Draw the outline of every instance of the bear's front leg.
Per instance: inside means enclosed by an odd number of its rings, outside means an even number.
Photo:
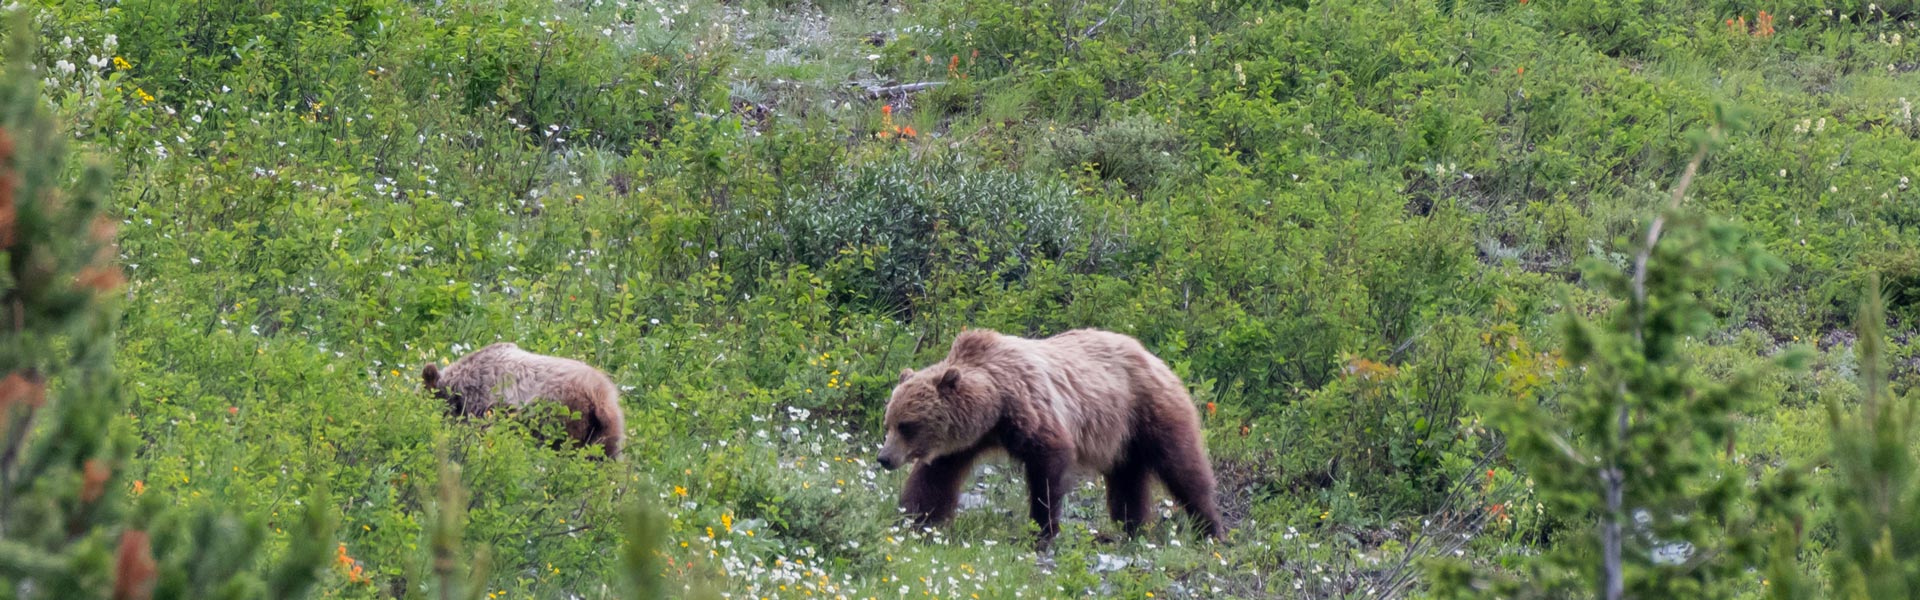
[[[1030,516],[1040,526],[1035,550],[1046,551],[1059,530],[1059,518],[1067,485],[1065,478],[1070,462],[1068,457],[1060,453],[1044,452],[1026,458],[1024,462],[1028,484]]]
[[[979,452],[975,448],[925,461],[915,467],[907,482],[901,501],[901,506],[914,520],[915,526],[926,526],[943,524],[951,520],[957,508],[961,487],[971,473],[972,467]]]

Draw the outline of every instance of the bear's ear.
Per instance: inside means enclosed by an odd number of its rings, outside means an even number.
[[[900,374],[900,381],[903,382],[912,377],[914,371],[910,368],[903,368]]]
[[[956,389],[960,378],[960,373],[958,369],[950,368],[938,379],[937,388],[941,393],[951,393]]]
[[[440,375],[437,365],[429,364],[423,368],[422,375],[422,379],[425,386],[429,388],[434,388],[438,386]]]

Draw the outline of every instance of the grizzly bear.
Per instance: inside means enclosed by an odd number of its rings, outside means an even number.
[[[426,388],[446,403],[451,414],[470,417],[483,414],[499,406],[522,407],[538,398],[559,403],[579,415],[578,419],[568,419],[564,428],[570,440],[581,445],[601,445],[607,458],[618,459],[624,436],[624,419],[616,386],[604,373],[580,361],[526,352],[513,343],[502,342],[490,345],[461,358],[442,370],[431,364],[423,368],[422,377]]]
[[[1025,467],[1031,518],[1039,524],[1038,548],[1046,548],[1056,533],[1069,470],[1075,466],[1104,475],[1109,513],[1132,536],[1151,516],[1150,480],[1159,479],[1177,504],[1196,519],[1204,535],[1217,538],[1224,532],[1215,499],[1215,481],[1201,434],[1198,413],[1179,378],[1163,362],[1130,336],[1092,329],[1074,330],[1043,339],[1028,339],[977,329],[959,333],[945,359],[920,371],[904,370],[885,410],[885,441],[877,460],[888,471],[910,462],[917,463],[902,494],[901,505],[920,525],[942,524],[954,515],[960,490],[977,458],[987,451],[1002,451]]]

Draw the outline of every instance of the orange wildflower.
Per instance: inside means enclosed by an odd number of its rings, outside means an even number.
[[[101,292],[111,291],[124,283],[124,278],[116,268],[98,266],[90,266],[82,269],[75,277],[75,283],[81,287]]]
[[[350,583],[359,584],[366,584],[371,583],[371,578],[364,573],[363,566],[348,555],[345,543],[339,543],[337,550],[335,565],[345,575]]]
[[[142,530],[129,530],[123,532],[115,557],[113,600],[143,600],[151,597],[157,573],[157,565],[152,555],[148,534]]]
[[[106,482],[111,477],[111,472],[103,461],[96,459],[89,459],[83,463],[83,475],[82,488],[80,497],[83,503],[93,503],[105,492]]]
[[[37,408],[43,404],[45,391],[44,382],[37,374],[30,372],[13,372],[0,381],[0,413],[15,402],[25,402],[28,406]]]

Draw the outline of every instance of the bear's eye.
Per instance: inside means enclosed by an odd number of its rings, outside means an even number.
[[[912,438],[918,430],[918,424],[914,423],[901,423],[896,427],[903,438]]]

